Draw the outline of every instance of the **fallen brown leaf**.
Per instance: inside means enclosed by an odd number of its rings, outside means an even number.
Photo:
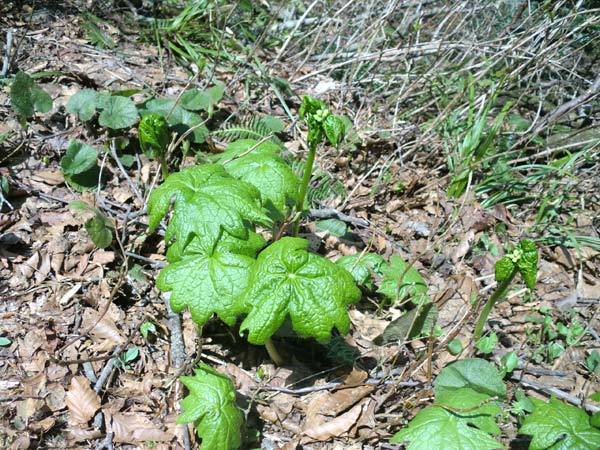
[[[89,380],[82,376],[77,376],[72,378],[70,388],[66,395],[66,402],[69,412],[69,425],[74,425],[87,424],[94,415],[96,411],[100,408],[100,397],[91,389]]]

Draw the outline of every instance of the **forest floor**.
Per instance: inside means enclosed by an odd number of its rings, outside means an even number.
[[[437,327],[431,337],[407,339],[411,324],[402,319],[406,305],[391,305],[367,296],[350,310],[351,332],[328,346],[291,337],[275,339],[288,364],[276,368],[263,348],[249,345],[233,330],[213,319],[200,334],[186,312],[179,324],[153,283],[164,261],[165,245],[158,234],[148,236],[144,202],[160,171],[157,162],[139,154],[129,169],[119,168],[109,151],[101,153],[99,164],[106,180],[97,190],[80,193],[66,185],[59,163],[69,141],[76,139],[102,149],[108,140],[105,132],[79,122],[63,108],[71,95],[84,88],[116,90],[132,89],[174,97],[191,82],[190,72],[135,35],[108,29],[119,45],[107,50],[92,45],[82,29],[82,16],[71,10],[39,10],[33,15],[13,11],[0,19],[4,27],[19,30],[13,67],[33,75],[54,101],[51,113],[35,116],[23,130],[10,106],[8,83],[0,90],[0,133],[11,134],[0,145],[0,173],[11,186],[0,214],[0,385],[0,447],[14,449],[39,448],[186,448],[182,427],[175,423],[183,390],[176,379],[202,360],[232,377],[247,415],[249,448],[282,449],[351,449],[402,448],[388,439],[432,399],[432,382],[443,366],[459,358],[482,356],[494,362],[510,351],[518,353],[519,365],[506,380],[511,394],[518,390],[547,400],[551,395],[597,412],[599,404],[583,400],[600,389],[599,377],[588,370],[591,355],[600,348],[600,252],[587,246],[540,245],[537,285],[532,293],[517,281],[506,299],[493,310],[488,323],[500,341],[485,355],[472,345],[472,328],[482,304],[495,287],[494,264],[504,253],[507,243],[520,240],[536,216],[502,204],[485,209],[471,190],[456,200],[448,196],[444,154],[417,148],[404,158],[397,145],[419,139],[419,123],[404,122],[393,138],[356,127],[353,141],[340,149],[328,148],[316,157],[320,176],[313,187],[327,192],[315,200],[301,232],[321,254],[334,258],[368,249],[387,258],[399,254],[423,275],[438,311]],[[216,70],[213,79],[227,86],[214,127],[228,115],[271,114],[290,124],[286,109],[295,114],[301,94],[319,95],[339,113],[352,113],[353,103],[342,103],[327,73],[314,75],[291,85],[296,95],[282,97],[271,88],[249,92],[243,77],[225,67]],[[69,202],[84,199],[114,221],[123,247],[96,248]],[[569,215],[578,234],[598,236],[598,165],[578,178],[580,200],[597,199]],[[292,156],[304,154],[304,134],[288,129],[279,136]],[[527,448],[528,438],[518,435],[515,419],[502,429],[500,440],[513,448]],[[348,230],[338,237],[316,224],[321,218],[340,218]],[[561,324],[572,331],[572,339],[559,333],[550,338],[545,329]],[[373,123],[374,112],[369,111],[369,130],[391,126],[386,116]],[[456,356],[447,351],[449,341],[460,339],[464,349]],[[172,349],[172,334],[182,330],[184,348]],[[293,69],[304,75],[320,70],[315,62]],[[281,63],[273,71],[284,80],[292,69]],[[213,151],[223,147],[217,140],[202,150]],[[276,56],[260,50],[257,57],[266,61]],[[548,357],[552,349],[561,349],[557,357]],[[183,362],[176,354],[185,350]]]

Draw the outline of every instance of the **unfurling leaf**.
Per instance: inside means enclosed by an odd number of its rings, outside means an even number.
[[[536,244],[530,240],[524,240],[519,243],[518,248],[521,252],[520,258],[516,262],[520,274],[528,288],[533,290],[535,287],[537,275],[538,263],[538,252]]]
[[[143,117],[138,128],[138,134],[141,150],[150,157],[158,156],[162,156],[165,152],[170,142],[170,133],[167,121],[162,116],[152,113]]]
[[[323,122],[323,128],[326,136],[331,145],[337,147],[342,140],[344,136],[346,131],[344,122],[342,118],[336,115],[330,114],[325,119]]]
[[[554,398],[547,403],[537,399],[532,398],[535,408],[532,414],[526,416],[518,433],[529,435],[533,438],[530,445],[530,450],[561,449],[597,450],[600,446],[600,431],[592,426],[588,414],[582,409],[564,403]]]
[[[289,315],[294,330],[302,337],[313,337],[320,341],[327,341],[331,336],[331,331],[334,326],[342,333],[346,333],[351,325],[346,307],[359,300],[362,294],[356,286],[352,277],[347,271],[321,256],[307,252],[308,241],[298,238],[284,237],[263,250],[251,270],[249,286],[241,295],[249,312],[241,326],[240,331],[249,331],[248,341],[254,344],[264,344],[277,330]]]
[[[496,262],[495,267],[495,279],[499,284],[509,278],[515,269],[515,265],[511,258],[506,256]]]
[[[197,434],[202,440],[201,450],[234,450],[239,448],[242,443],[243,414],[236,404],[236,396],[233,384],[229,378],[202,363],[196,370],[194,376],[184,376],[179,379],[189,390],[189,395],[181,401],[183,411],[176,421],[181,424],[193,423],[196,429]]]

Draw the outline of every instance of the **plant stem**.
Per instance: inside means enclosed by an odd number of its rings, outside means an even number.
[[[313,167],[316,153],[317,143],[315,142],[309,142],[309,150],[304,170],[301,186],[298,197],[297,210],[300,214],[304,207],[305,199],[312,174]],[[300,216],[298,216],[295,221],[293,227],[293,235],[297,237],[300,223]]]
[[[159,157],[158,159],[161,169],[161,173],[163,178],[163,182],[169,176],[169,172],[166,160],[164,157]]]
[[[490,312],[495,303],[503,297],[507,290],[510,284],[514,278],[518,270],[515,268],[507,278],[498,286],[494,292],[489,298],[486,303],[480,315],[474,331],[474,342],[477,342],[481,337],[485,323]]]
[[[265,342],[265,346],[270,358],[277,366],[282,366],[285,362],[284,358],[280,355],[275,346],[272,340],[270,338]]]

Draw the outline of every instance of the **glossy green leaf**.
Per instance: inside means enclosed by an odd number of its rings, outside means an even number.
[[[247,239],[240,239],[233,236],[228,233],[223,233],[219,239],[215,247],[219,250],[255,258],[259,251],[265,246],[266,242],[264,238],[259,234],[251,230],[249,230]],[[167,251],[167,261],[172,262],[177,262],[185,256],[198,254],[202,254],[206,252],[205,245],[201,238],[194,237],[187,246],[183,249],[183,254],[178,246],[170,246]]]
[[[373,288],[372,276],[375,274],[380,275],[382,274],[381,268],[385,264],[385,260],[378,254],[368,252],[363,254],[362,253],[344,256],[336,260],[336,264],[342,267],[351,273],[356,283],[360,286],[366,286],[369,290]]]
[[[263,206],[268,209],[272,217],[278,221],[283,220],[294,205],[300,186],[300,180],[286,163],[281,158],[268,154],[256,154],[252,153],[225,164],[225,169],[234,177],[253,185],[260,193]]]
[[[407,263],[398,256],[395,255],[390,258],[390,264],[381,266],[384,277],[377,292],[382,294],[394,301],[398,302],[409,298],[413,303],[418,304],[426,303],[430,301],[427,295],[428,288],[426,282],[414,267],[409,268]]]
[[[495,267],[495,280],[499,283],[503,282],[511,276],[515,268],[515,264],[510,257],[506,256],[496,262]]]
[[[98,97],[97,91],[90,89],[83,89],[72,95],[66,105],[66,110],[70,113],[77,115],[80,120],[88,121],[93,117],[96,112]]]
[[[240,293],[248,286],[249,272],[255,260],[247,256],[231,253],[227,251],[205,247],[203,253],[191,254],[184,256],[178,262],[172,263],[162,269],[157,280],[157,287],[163,291],[172,291],[171,298],[171,305],[174,311],[180,312],[187,308],[190,312],[193,320],[200,326],[204,324],[215,314],[224,322],[230,326],[234,324],[238,315],[244,311],[244,306],[239,297]]]
[[[140,122],[138,129],[138,135],[140,146],[143,152],[152,158],[156,155],[163,155],[168,147],[171,140],[171,136],[168,124],[164,117],[158,114],[153,113],[145,115]]]
[[[242,443],[243,414],[236,404],[236,396],[233,384],[229,378],[204,364],[200,364],[196,370],[194,376],[184,376],[179,379],[189,389],[189,395],[181,401],[183,411],[176,421],[181,424],[193,423],[196,429],[197,435],[202,439],[201,450],[232,450],[240,448]]]
[[[102,105],[103,109],[98,119],[98,122],[101,126],[113,129],[119,129],[128,128],[134,125],[138,119],[138,111],[133,101],[129,98],[118,96],[110,96],[104,104]]]
[[[588,414],[582,409],[564,403],[552,397],[548,403],[532,398],[535,406],[533,413],[525,417],[519,433],[532,436],[530,450],[543,450],[547,449],[558,450],[597,450],[600,446],[600,431],[592,426]]]
[[[221,165],[213,164],[206,164],[198,166],[193,166],[172,174],[157,188],[151,193],[148,203],[149,227],[150,233],[154,230],[169,210],[171,201],[174,201],[174,206],[176,206],[181,202],[187,201],[205,184],[209,182],[212,177],[226,178],[230,178],[230,176]]]
[[[502,380],[502,376],[495,366],[485,360],[477,358],[470,358],[456,361],[444,367],[434,382],[434,387],[436,398],[446,395],[450,391],[466,387],[489,396],[496,396],[501,399],[506,396],[506,388]]]
[[[345,270],[319,255],[308,252],[308,241],[298,238],[284,237],[261,252],[252,270],[248,289],[241,295],[249,312],[241,326],[240,331],[249,331],[248,341],[254,344],[264,344],[277,330],[289,315],[294,331],[302,337],[313,337],[321,342],[329,340],[332,328],[336,327],[341,333],[346,333],[351,325],[346,307],[359,300],[361,295],[351,275]]]
[[[486,432],[469,425],[469,422],[444,408],[435,406],[423,409],[412,419],[407,427],[394,435],[390,442],[400,444],[408,441],[407,450],[487,450],[503,448],[502,444],[498,442]]]

